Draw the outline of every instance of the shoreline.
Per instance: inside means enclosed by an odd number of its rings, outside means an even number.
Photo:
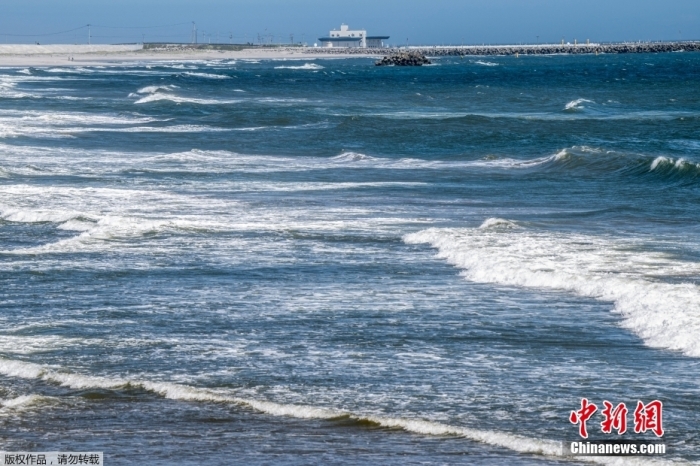
[[[363,53],[344,51],[329,54],[316,48],[286,47],[254,47],[231,50],[212,48],[183,48],[143,49],[140,44],[136,46],[107,45],[101,46],[75,45],[46,46],[40,45],[0,45],[0,67],[6,67],[87,66],[109,66],[128,65],[144,62],[150,63],[180,61],[223,60],[307,60],[321,58],[380,57],[388,49],[382,49],[382,52],[373,52],[363,48]]]
[[[223,44],[193,46],[178,44],[146,44],[146,48],[141,44],[113,45],[43,45],[33,44],[0,45],[0,67],[91,66],[114,66],[144,62],[150,63],[180,61],[217,60],[308,60],[328,58],[377,58],[407,50],[419,52],[429,57],[469,56],[556,55],[652,53],[686,52],[700,51],[700,42],[653,42],[598,44],[570,44],[451,46],[416,46],[396,48],[367,49],[349,48],[231,46]]]

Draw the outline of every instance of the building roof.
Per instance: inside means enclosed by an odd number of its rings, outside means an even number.
[[[390,36],[367,36],[366,39],[369,40],[385,40],[390,38]]]
[[[361,41],[363,37],[322,37],[317,40],[322,41],[329,41],[340,42]]]

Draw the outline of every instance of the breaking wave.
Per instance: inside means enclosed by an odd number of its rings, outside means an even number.
[[[304,70],[317,70],[324,69],[324,67],[320,65],[312,63],[305,63],[304,65],[294,66],[288,65],[290,66],[276,66],[275,69],[283,69]]]
[[[218,74],[205,73],[197,72],[184,72],[183,75],[194,77],[213,79],[230,79],[230,76]]]
[[[243,100],[229,99],[206,99],[187,97],[183,97],[171,94],[166,94],[157,92],[146,96],[136,101],[135,104],[142,104],[160,101],[168,101],[178,103],[189,103],[205,105],[215,105],[239,103]]]
[[[458,436],[490,445],[502,447],[518,452],[551,456],[562,456],[561,442],[537,439],[507,433],[469,428],[419,419],[410,419],[394,417],[359,414],[337,409],[304,405],[286,404],[239,397],[227,391],[196,388],[191,386],[173,383],[90,376],[54,370],[47,367],[31,363],[0,359],[0,373],[6,376],[29,379],[38,379],[76,389],[105,389],[140,388],[172,400],[224,403],[240,405],[273,416],[287,416],[302,419],[348,419],[373,423],[382,426],[430,436]]]
[[[0,413],[4,409],[10,409],[14,410],[21,409],[46,401],[53,400],[53,398],[34,394],[30,395],[24,395],[9,399],[4,400],[0,399]]]
[[[474,63],[479,65],[492,67],[497,66],[499,66],[499,64],[497,63],[479,60],[478,60],[474,62]]]
[[[513,228],[518,226],[515,222],[506,219],[498,218],[488,218],[481,224],[480,229],[495,228]]]
[[[427,243],[438,249],[438,257],[463,270],[463,276],[471,281],[569,292],[577,295],[614,303],[614,311],[621,316],[623,326],[635,333],[650,347],[679,351],[688,356],[700,358],[700,288],[692,279],[700,275],[700,264],[681,261],[665,254],[648,251],[626,240],[566,233],[483,227],[498,225],[509,221],[501,219],[489,219],[478,229],[430,229],[407,235],[404,239],[409,244]],[[667,283],[657,277],[689,277],[681,283]]]
[[[560,441],[528,437],[512,433],[473,428],[416,418],[396,417],[355,412],[329,407],[282,403],[237,396],[232,389],[205,389],[177,383],[128,379],[117,377],[105,377],[77,374],[32,363],[5,359],[0,359],[0,374],[17,378],[41,380],[78,390],[95,389],[117,390],[138,388],[155,394],[164,398],[178,401],[233,404],[265,414],[278,417],[285,416],[299,419],[348,420],[364,424],[369,423],[379,426],[427,436],[450,437],[462,438],[488,445],[507,449],[518,453],[557,458],[564,457],[564,452]],[[619,458],[589,457],[584,461],[602,464],[620,464]],[[18,397],[16,403],[27,404],[50,398],[30,395],[26,397]],[[648,464],[665,464],[663,462],[653,461]],[[644,460],[633,464],[647,464]]]
[[[155,93],[161,90],[165,91],[169,91],[173,90],[179,86],[171,85],[153,85],[151,86],[147,86],[142,88],[137,91],[137,93],[142,94],[150,94]]]
[[[353,152],[345,152],[330,159],[336,162],[348,162],[369,161],[374,161],[379,160],[375,158],[361,153]]]
[[[700,163],[691,162],[683,158],[674,159],[669,157],[659,156],[653,160],[650,166],[650,171],[654,172],[665,173],[672,175],[676,175],[687,176],[693,178],[697,178],[700,174]]]
[[[583,103],[593,103],[593,101],[586,99],[581,98],[573,101],[571,101],[565,105],[564,110],[577,110],[583,108],[584,108]]]

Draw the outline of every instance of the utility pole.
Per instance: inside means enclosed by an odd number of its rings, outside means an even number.
[[[87,27],[88,25],[88,43],[90,46],[91,42],[91,30],[90,26],[92,25],[88,24]]]
[[[292,34],[294,33],[290,34],[290,42],[293,46],[294,42],[294,34]]]

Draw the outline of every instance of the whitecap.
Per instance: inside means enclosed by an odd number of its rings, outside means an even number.
[[[350,162],[367,161],[378,160],[375,158],[361,153],[353,152],[345,152],[330,159],[336,162]]]
[[[165,91],[170,91],[175,89],[179,86],[171,85],[153,85],[147,86],[142,88],[137,91],[138,94],[150,94],[155,93],[162,90]]]
[[[48,210],[10,209],[5,209],[0,212],[0,218],[7,221],[19,223],[62,223],[83,216],[83,213],[74,211]]]
[[[381,415],[361,414],[335,408],[295,404],[280,403],[237,396],[229,391],[198,388],[182,384],[126,379],[118,377],[98,377],[53,370],[36,364],[4,359],[0,359],[0,373],[8,376],[31,379],[40,379],[78,390],[93,389],[119,389],[127,386],[140,388],[150,391],[168,399],[193,402],[205,402],[228,403],[244,406],[265,414],[292,417],[300,419],[334,419],[341,418],[374,423],[384,427],[393,428],[428,436],[457,436],[495,446],[504,447],[516,452],[536,454],[558,457],[563,455],[561,442],[527,437],[508,433],[457,426],[415,418],[403,418]]]
[[[192,72],[185,72],[181,74],[194,77],[196,77],[212,79],[230,79],[230,76],[223,75],[217,74],[206,73]]]
[[[306,63],[303,65],[295,66],[291,65],[287,66],[276,66],[275,69],[282,69],[303,70],[320,70],[324,68],[323,66],[317,64],[311,63]]]
[[[223,99],[206,99],[185,97],[169,94],[164,94],[157,92],[146,96],[136,101],[135,104],[141,104],[160,101],[169,101],[177,103],[189,103],[205,105],[215,105],[239,103],[243,100]]]
[[[76,390],[140,388],[171,400],[191,402],[222,403],[242,406],[268,415],[320,420],[345,419],[352,421],[375,424],[379,426],[427,436],[443,437],[447,436],[463,438],[520,453],[538,455],[555,458],[565,457],[562,441],[530,437],[519,434],[469,427],[428,420],[417,417],[400,417],[362,412],[355,412],[331,407],[284,403],[241,396],[231,389],[206,389],[173,382],[85,375],[52,368],[32,363],[0,358],[0,374],[7,376],[28,379],[37,379],[71,388]],[[603,464],[619,464],[619,458],[599,457],[588,457],[585,461]],[[35,403],[40,399],[28,394],[27,398],[17,397],[24,403]],[[647,462],[635,459],[634,464],[668,464],[658,460]]]
[[[564,110],[574,110],[582,108],[585,108],[580,104],[587,103],[593,103],[593,101],[586,99],[581,98],[568,102],[565,106]]]
[[[476,64],[478,64],[484,66],[494,67],[495,66],[499,66],[499,64],[497,63],[479,60],[474,62]]]
[[[479,229],[496,228],[513,228],[517,226],[515,222],[505,219],[493,217],[487,219],[480,225]]]
[[[653,171],[663,166],[669,166],[669,165],[678,170],[682,170],[684,169],[693,167],[700,168],[700,164],[693,163],[688,161],[683,158],[679,158],[675,160],[671,158],[663,156],[655,157],[650,166],[650,171]]]

